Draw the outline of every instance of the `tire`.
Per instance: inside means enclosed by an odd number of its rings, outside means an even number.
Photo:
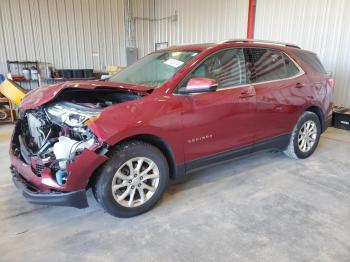
[[[312,112],[307,111],[302,114],[294,128],[291,136],[289,144],[287,148],[284,153],[291,158],[296,159],[303,159],[307,158],[312,155],[316,148],[318,144],[320,138],[321,132],[321,126],[319,118],[316,114]],[[312,127],[314,124],[314,130]],[[308,141],[307,143],[303,141]]]
[[[136,140],[123,143],[117,146],[109,160],[105,163],[99,171],[99,174],[92,186],[93,193],[98,203],[110,214],[114,216],[123,218],[136,216],[146,212],[153,208],[163,194],[167,186],[169,178],[169,167],[166,159],[159,149],[147,143]]]

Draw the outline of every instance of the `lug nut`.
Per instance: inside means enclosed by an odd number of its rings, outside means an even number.
[[[134,174],[135,179],[137,176],[137,174]]]
[[[134,189],[135,187],[136,186],[131,186],[131,189]]]
[[[127,181],[130,183],[132,183],[132,180]]]
[[[144,178],[141,176],[140,179],[141,180]]]
[[[141,183],[140,184],[139,182],[138,187],[141,187]]]

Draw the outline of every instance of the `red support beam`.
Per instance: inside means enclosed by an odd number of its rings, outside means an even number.
[[[255,21],[256,5],[256,1],[258,0],[249,0],[248,15],[247,33],[247,38],[249,39],[253,39],[254,37],[254,31]]]

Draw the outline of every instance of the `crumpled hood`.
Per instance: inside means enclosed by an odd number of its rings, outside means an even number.
[[[43,105],[49,102],[55,98],[62,90],[72,88],[90,89],[94,89],[104,87],[120,89],[124,90],[137,91],[145,93],[153,88],[145,86],[124,83],[120,83],[105,81],[94,80],[92,81],[79,81],[67,82],[51,85],[45,87],[41,87],[31,91],[24,97],[19,107],[21,111],[35,108]]]

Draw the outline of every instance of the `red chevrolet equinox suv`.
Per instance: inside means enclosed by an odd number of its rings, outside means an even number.
[[[14,183],[30,203],[67,206],[82,208],[89,206],[85,191],[91,187],[96,199],[108,213],[120,217],[131,217],[150,210],[162,196],[169,181],[178,179],[191,171],[221,161],[263,150],[280,150],[290,157],[297,159],[306,159],[315,151],[321,134],[327,128],[332,116],[332,96],[333,80],[326,72],[315,53],[303,50],[294,45],[272,42],[248,40],[230,40],[219,43],[176,46],[149,54],[124,70],[104,81],[86,81],[61,83],[33,90],[27,94],[20,105],[19,118],[14,129],[10,150],[11,168]]]

